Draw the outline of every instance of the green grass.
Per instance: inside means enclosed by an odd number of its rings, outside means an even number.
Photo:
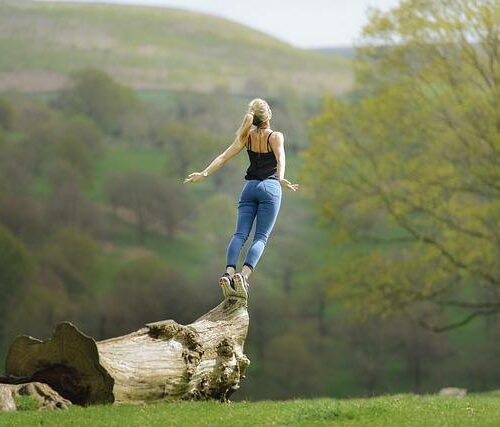
[[[35,425],[68,426],[88,425],[97,426],[213,426],[218,425],[241,426],[261,426],[282,425],[307,426],[311,425],[402,426],[500,426],[500,399],[492,395],[473,395],[462,399],[446,398],[435,396],[395,395],[366,399],[347,399],[343,400],[325,399],[282,401],[244,402],[229,404],[202,402],[163,403],[146,405],[96,406],[85,408],[73,407],[66,411],[30,411],[0,415],[0,425],[17,426]]]
[[[342,94],[351,88],[352,76],[350,59],[297,48],[263,33],[219,17],[175,9],[116,5],[34,2],[19,0],[0,0],[0,72],[10,73],[11,83],[28,78],[31,86],[38,86],[38,91],[49,90],[58,84],[58,76],[67,76],[71,71],[89,66],[103,68],[119,79],[137,88],[165,88],[206,92],[222,89],[235,93],[245,93],[249,90],[275,92],[292,87],[300,93],[320,94],[326,89]],[[28,72],[30,75],[19,76],[19,71]]]
[[[24,411],[35,410],[39,408],[39,403],[31,396],[16,396],[15,401],[16,407],[18,411]]]

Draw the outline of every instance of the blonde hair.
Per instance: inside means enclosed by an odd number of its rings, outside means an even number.
[[[236,141],[246,141],[250,132],[252,125],[259,127],[272,117],[272,113],[271,109],[268,104],[265,100],[258,98],[254,98],[248,105],[247,111],[239,128],[236,132]]]

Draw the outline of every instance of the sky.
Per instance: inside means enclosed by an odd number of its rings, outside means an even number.
[[[366,21],[366,12],[369,7],[375,7],[386,10],[397,5],[400,0],[74,0],[79,2],[98,3],[113,3],[173,7],[208,13],[224,17],[244,24],[250,27],[260,30],[299,47],[309,48],[339,46],[349,46],[354,43]]]

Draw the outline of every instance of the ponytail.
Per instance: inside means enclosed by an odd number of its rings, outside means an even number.
[[[248,109],[239,128],[236,132],[236,141],[242,141],[246,142],[248,138],[252,125],[256,125],[258,128],[263,123],[271,119],[272,115],[271,109],[268,104],[265,100],[258,98],[254,98],[248,105]]]
[[[247,112],[244,117],[242,122],[239,128],[236,132],[236,140],[239,141],[245,141],[247,140],[253,123],[254,115],[252,112]]]

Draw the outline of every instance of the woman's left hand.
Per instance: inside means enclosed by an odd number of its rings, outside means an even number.
[[[287,189],[291,190],[295,192],[299,188],[299,184],[293,184],[288,180],[284,178],[280,180],[280,182],[281,186]]]
[[[199,182],[206,178],[206,175],[202,174],[204,173],[195,172],[190,174],[189,174],[187,178],[185,178],[184,183],[194,183]]]

